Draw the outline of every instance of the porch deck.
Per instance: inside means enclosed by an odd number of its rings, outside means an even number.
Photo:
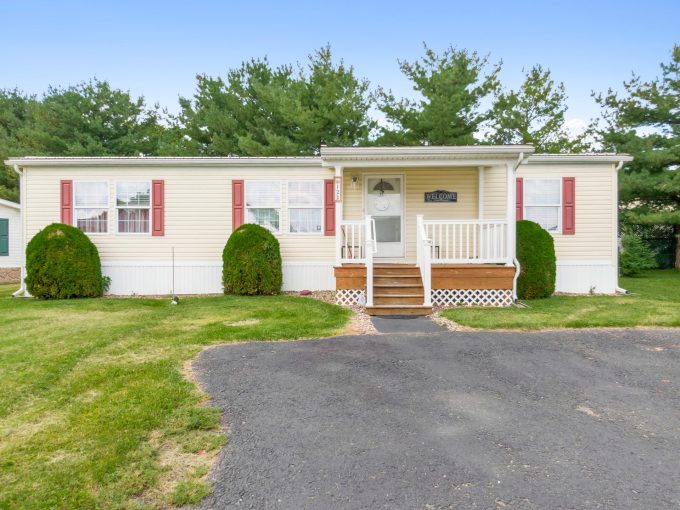
[[[430,313],[433,305],[454,306],[509,306],[512,302],[513,281],[517,269],[513,266],[494,264],[432,264],[429,285],[424,284],[420,269],[416,264],[396,263],[376,263],[373,267],[372,283],[373,301],[367,308],[367,312],[372,315],[422,315]],[[363,263],[346,263],[335,267],[336,293],[339,304],[365,304],[367,293],[367,266]],[[429,290],[431,299],[428,304],[425,295]]]

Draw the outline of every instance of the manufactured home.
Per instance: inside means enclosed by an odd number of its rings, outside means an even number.
[[[21,175],[23,244],[46,225],[60,221],[83,229],[99,249],[104,274],[111,278],[110,293],[120,295],[145,294],[199,294],[221,292],[221,254],[229,234],[243,222],[258,223],[273,232],[280,242],[284,275],[283,290],[335,290],[339,304],[365,304],[370,314],[427,313],[433,305],[509,305],[514,301],[518,265],[515,255],[515,220],[524,218],[537,222],[554,236],[557,261],[557,291],[568,293],[614,293],[617,289],[617,172],[631,156],[618,154],[537,155],[530,145],[481,146],[355,147],[322,147],[318,157],[223,157],[201,158],[169,157],[127,157],[77,158],[31,157],[7,160]]]
[[[0,199],[0,283],[10,283],[19,282],[20,278],[20,269],[23,257],[22,253],[21,236],[21,205],[4,199]]]

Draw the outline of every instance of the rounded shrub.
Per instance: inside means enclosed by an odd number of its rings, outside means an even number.
[[[225,294],[250,295],[270,295],[279,293],[282,285],[282,266],[279,243],[277,239],[266,229],[256,224],[243,224],[232,233],[227,242],[223,252],[223,284]]]
[[[553,237],[537,223],[526,220],[517,221],[517,256],[521,269],[517,282],[518,299],[530,299],[545,298],[551,296],[555,292],[556,269],[556,261]]]
[[[97,248],[81,230],[65,224],[54,223],[46,227],[35,235],[28,244],[26,251],[26,284],[29,291],[33,296],[44,299],[64,299],[82,297],[97,297],[102,295],[104,288],[104,281],[102,277],[100,260]]]

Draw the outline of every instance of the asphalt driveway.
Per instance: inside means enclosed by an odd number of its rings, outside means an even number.
[[[206,508],[588,508],[680,508],[680,334],[676,331],[587,331],[536,333],[451,333],[434,329],[426,334],[410,334],[396,322],[395,334],[276,343],[253,343],[220,347],[205,351],[194,365],[200,378],[219,407],[230,430],[230,442],[221,453],[215,473],[215,493],[203,502]]]

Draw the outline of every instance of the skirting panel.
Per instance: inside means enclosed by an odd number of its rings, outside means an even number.
[[[618,272],[616,267],[609,262],[591,261],[558,261],[557,265],[556,292],[564,293],[585,294],[589,293],[604,294],[614,294],[618,285]]]
[[[116,263],[107,262],[102,264],[102,273],[112,279],[108,293],[112,295],[171,295],[173,287],[173,266],[166,263]],[[174,264],[174,294],[218,294],[223,292],[222,281],[222,263],[202,262],[191,263],[183,262]],[[283,291],[316,290],[335,290],[335,282],[332,263],[283,263]]]
[[[361,289],[337,289],[336,292],[336,304],[343,306],[365,305],[365,291]]]
[[[513,302],[512,290],[503,289],[499,290],[489,289],[432,289],[432,304],[442,306],[477,306],[500,307],[512,306]]]

